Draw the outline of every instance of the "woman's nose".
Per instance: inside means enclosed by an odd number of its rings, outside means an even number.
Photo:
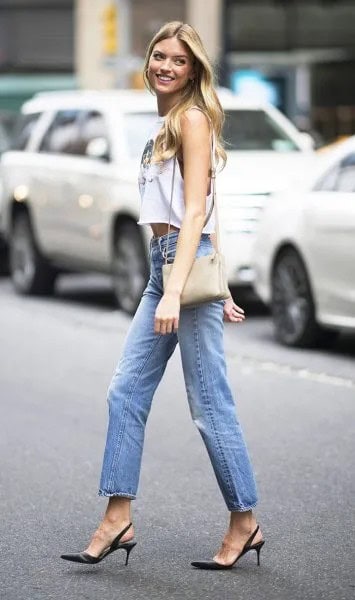
[[[166,71],[170,71],[171,69],[171,62],[169,58],[166,58],[161,64],[161,70]]]

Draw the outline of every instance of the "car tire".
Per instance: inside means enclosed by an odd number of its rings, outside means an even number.
[[[9,262],[8,249],[0,243],[0,276],[8,276],[10,272],[9,269]]]
[[[317,345],[331,345],[337,337],[338,332],[322,328],[317,324],[315,316],[315,307],[308,275],[304,264],[298,253],[293,249],[287,249],[280,254],[275,263],[272,275],[272,300],[271,309],[276,339],[284,345],[294,347],[311,347]]]
[[[12,281],[17,292],[23,295],[49,295],[53,293],[56,276],[56,272],[48,263],[40,253],[36,243],[30,219],[27,213],[24,212],[15,216],[12,231],[10,242],[10,270]]]
[[[149,275],[146,253],[142,236],[136,224],[132,222],[125,222],[117,226],[115,232],[113,246],[112,273],[114,293],[119,307],[127,313],[131,315],[136,311]]]

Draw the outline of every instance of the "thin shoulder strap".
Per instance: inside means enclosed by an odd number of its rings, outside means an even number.
[[[215,133],[213,127],[212,130],[211,156],[211,192],[212,196],[211,209],[208,218],[214,209],[215,215],[215,225],[216,243],[217,251],[220,252],[220,236],[219,219],[217,198],[216,183],[216,171],[217,167],[216,160],[216,138]]]

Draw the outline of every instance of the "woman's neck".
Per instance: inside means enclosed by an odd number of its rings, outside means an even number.
[[[157,103],[159,116],[166,116],[169,111],[179,102],[181,98],[181,94],[163,94],[165,95],[161,95],[157,96]]]

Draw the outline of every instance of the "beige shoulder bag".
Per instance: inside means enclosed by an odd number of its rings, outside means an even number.
[[[204,225],[206,225],[213,211],[215,212],[215,220],[216,240],[217,250],[210,255],[195,258],[184,287],[181,297],[181,306],[186,307],[228,298],[230,294],[226,277],[224,258],[220,251],[220,239],[216,193],[216,171],[215,148],[215,135],[212,131],[211,158],[211,187],[212,199],[211,208],[206,218]],[[174,159],[171,191],[167,243],[165,255],[165,263],[162,270],[163,274],[163,286],[165,291],[170,273],[173,265],[168,263],[168,258],[170,227],[176,164],[177,158],[176,155]]]

